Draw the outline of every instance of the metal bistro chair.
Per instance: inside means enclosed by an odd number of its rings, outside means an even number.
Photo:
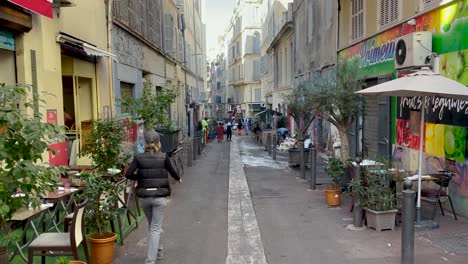
[[[28,248],[28,263],[31,264],[33,263],[34,256],[42,256],[41,262],[45,264],[45,256],[73,256],[77,260],[79,259],[78,252],[78,245],[83,244],[86,260],[89,262],[88,250],[86,240],[83,231],[84,231],[83,226],[84,211],[87,200],[76,206],[74,210],[71,226],[72,227],[69,233],[65,233],[49,232],[43,233],[30,244]]]
[[[433,181],[440,187],[438,188],[423,188],[421,191],[421,196],[424,200],[429,202],[434,203],[434,207],[432,215],[432,220],[434,220],[436,214],[437,208],[437,202],[439,205],[440,209],[443,216],[445,216],[444,210],[442,204],[441,198],[448,198],[455,220],[457,220],[457,216],[448,190],[449,184],[452,178],[453,172],[444,170],[445,171],[439,171],[442,173],[435,176],[439,179]]]

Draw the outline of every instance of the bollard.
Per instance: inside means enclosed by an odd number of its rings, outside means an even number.
[[[198,142],[197,138],[199,137],[195,136],[193,139],[192,144],[193,145],[192,150],[193,154],[192,155],[193,160],[196,160],[197,156],[196,158],[198,151]]]
[[[312,190],[316,190],[316,148],[313,146],[312,146],[309,152],[310,158],[310,162],[309,160],[311,174],[310,179],[310,189]]]
[[[267,147],[268,153],[269,155],[273,154],[271,152],[271,133],[268,133],[267,136]]]
[[[414,264],[414,233],[415,207],[414,202],[416,194],[413,190],[409,189],[405,189],[403,192],[403,198],[402,219],[401,252],[401,264]],[[406,181],[405,183],[405,188],[406,187]]]
[[[276,160],[276,156],[277,136],[276,134],[273,134],[273,138],[272,142],[273,140],[272,155],[272,159],[275,160]]]
[[[201,155],[202,154],[203,146],[202,142],[200,141],[202,141],[201,137],[197,137],[198,145],[198,155]]]
[[[358,202],[356,197],[354,197],[353,215],[354,225],[356,227],[362,227],[362,223],[363,213],[362,207]],[[354,176],[357,181],[359,181],[361,176],[361,170],[360,161],[361,161],[358,157],[356,160],[356,166],[354,166]]]

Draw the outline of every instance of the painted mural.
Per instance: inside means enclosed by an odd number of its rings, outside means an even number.
[[[419,135],[420,111],[423,101],[422,97],[399,97],[393,99],[393,130],[392,141],[394,145],[394,151],[393,158],[402,161],[402,166],[405,170],[414,171],[418,168],[418,155],[420,136],[423,136],[424,163],[423,172],[435,172],[447,168],[455,172],[450,188],[457,212],[468,217],[468,101],[436,97],[432,97],[426,101],[425,128],[423,135]],[[357,62],[360,68],[359,75],[366,79],[372,77],[391,74],[400,77],[406,73],[395,72],[394,63],[394,54],[396,46],[396,38],[417,31],[431,31],[433,38],[432,49],[440,58],[440,71],[442,75],[468,86],[468,0],[459,0],[444,7],[415,18],[416,26],[411,26],[406,23],[397,26],[372,38],[368,39],[340,52],[338,58]]]

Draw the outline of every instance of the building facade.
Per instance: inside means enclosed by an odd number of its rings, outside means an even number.
[[[262,92],[265,96],[266,108],[274,110],[281,113],[285,117],[289,119],[286,123],[292,135],[294,132],[294,124],[288,115],[287,106],[284,102],[284,96],[290,93],[293,86],[292,70],[293,62],[293,37],[294,29],[293,22],[292,1],[273,1],[275,2],[264,1],[262,9],[266,11],[263,16],[262,41],[261,50],[262,54],[261,69]]]
[[[254,113],[259,111],[262,103],[262,99],[260,79],[260,57],[261,29],[261,15],[260,13],[261,1],[251,1],[239,0],[236,5],[228,30],[228,56],[229,84],[231,87],[233,104],[237,104],[236,109],[241,109],[241,113],[237,113],[239,117],[252,117]]]
[[[356,62],[359,66],[359,76],[367,82],[367,87],[399,77],[419,69],[425,65],[438,69],[442,75],[468,86],[468,80],[463,62],[468,53],[467,34],[468,26],[467,22],[468,10],[467,1],[447,1],[443,0],[421,1],[392,1],[382,0],[377,1],[355,0],[341,2],[340,16],[338,58]],[[370,97],[368,101],[367,113],[363,116],[362,129],[362,139],[355,142],[361,146],[363,156],[372,158],[377,156],[392,157],[395,161],[400,161],[403,168],[414,172],[418,166],[419,139],[423,137],[424,146],[423,173],[429,173],[444,169],[452,170],[455,174],[449,188],[457,212],[468,216],[468,187],[466,139],[468,117],[464,107],[450,107],[456,105],[460,105],[461,101],[436,97],[431,98],[432,106],[425,114],[425,133],[421,136],[415,126],[419,126],[420,122],[413,113],[420,107],[422,98],[416,97],[412,98],[400,97]],[[440,59],[440,65],[432,63],[430,54],[436,54]],[[428,36],[428,40],[423,39],[417,36]],[[426,54],[421,57],[414,54]]]

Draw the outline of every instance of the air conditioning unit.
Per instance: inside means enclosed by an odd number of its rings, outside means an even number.
[[[396,45],[395,50],[395,69],[401,69],[405,68],[416,67],[431,66],[432,42],[432,33],[427,31],[423,31],[419,32],[414,32],[403,36],[395,40]]]

